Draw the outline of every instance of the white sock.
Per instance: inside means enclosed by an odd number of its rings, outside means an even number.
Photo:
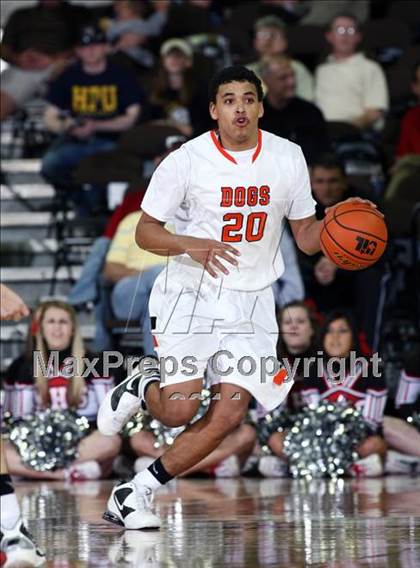
[[[0,496],[1,522],[1,527],[9,530],[13,528],[19,520],[20,516],[20,508],[17,499],[15,492]]]
[[[134,475],[133,481],[138,489],[141,490],[145,485],[154,491],[163,486],[152,473],[147,469],[146,469]]]

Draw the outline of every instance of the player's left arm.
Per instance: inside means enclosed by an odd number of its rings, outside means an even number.
[[[306,218],[295,220],[288,219],[297,245],[302,252],[309,255],[313,255],[320,250],[320,232],[323,220],[318,221],[314,215]],[[325,209],[325,214],[326,213],[343,203],[350,202],[363,203],[371,206],[376,209],[377,205],[370,201],[362,198],[354,197],[356,198],[350,198],[331,207]]]
[[[290,225],[294,236],[295,241],[299,249],[306,254],[312,255],[319,251],[320,249],[319,239],[322,222],[316,219],[315,215],[303,219],[295,220],[289,220]]]

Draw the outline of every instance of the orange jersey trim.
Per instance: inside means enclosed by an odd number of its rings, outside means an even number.
[[[217,134],[215,130],[210,132],[212,140],[216,147],[223,156],[227,159],[237,165],[235,158],[226,151],[220,143]],[[258,129],[258,137],[257,146],[255,151],[252,157],[252,164],[256,160],[261,151],[262,143],[262,134],[260,129]]]

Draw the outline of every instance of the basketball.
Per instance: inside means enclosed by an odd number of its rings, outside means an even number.
[[[358,270],[366,268],[375,264],[385,251],[388,238],[388,232],[384,219],[376,209],[367,204],[350,202],[338,205],[328,212],[323,221],[320,236],[320,244],[323,253],[340,268],[347,270]]]

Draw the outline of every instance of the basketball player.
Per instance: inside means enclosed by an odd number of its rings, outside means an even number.
[[[45,557],[36,546],[22,521],[19,505],[16,497],[5,459],[2,442],[0,439],[0,498],[1,520],[0,543],[1,556],[0,565],[5,568],[29,566],[42,566],[45,561]],[[1,320],[18,320],[29,315],[29,309],[20,297],[5,285],[0,284],[1,299],[0,310]]]
[[[109,498],[105,518],[128,529],[159,528],[160,520],[151,507],[153,493],[170,480],[198,463],[217,447],[243,420],[252,396],[269,411],[279,406],[293,385],[282,368],[265,377],[263,360],[274,360],[278,333],[271,283],[281,276],[284,268],[279,246],[284,218],[288,219],[298,247],[308,255],[319,251],[320,222],[315,220],[315,203],[312,197],[307,167],[300,147],[284,139],[258,129],[258,120],[263,114],[261,82],[253,72],[241,66],[224,68],[213,79],[210,86],[210,115],[217,123],[217,130],[206,133],[186,143],[167,157],[154,173],[142,203],[143,212],[137,228],[136,241],[141,248],[171,257],[167,269],[158,276],[151,294],[149,306],[156,347],[162,366],[172,357],[176,368],[166,377],[160,376],[156,361],[149,357],[142,361],[139,369],[108,394],[98,413],[98,428],[103,434],[111,435],[119,431],[128,418],[142,407],[167,426],[187,425],[197,412],[203,376],[206,372],[216,396],[204,417],[187,427],[165,454],[131,481],[117,485]],[[169,233],[164,227],[164,223],[175,218],[176,234]],[[245,356],[248,362],[246,368],[238,369]]]

